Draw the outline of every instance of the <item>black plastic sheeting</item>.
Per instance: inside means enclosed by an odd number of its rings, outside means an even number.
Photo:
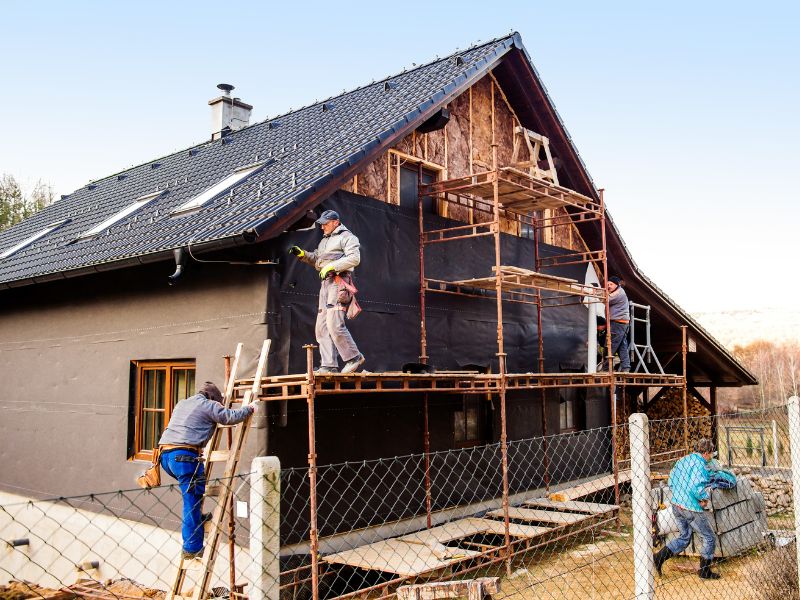
[[[399,370],[403,363],[419,360],[420,348],[418,216],[415,211],[345,192],[338,192],[318,208],[338,210],[342,221],[360,239],[362,260],[354,274],[363,313],[348,325],[360,349],[368,359],[363,368],[375,372]],[[297,373],[306,371],[304,344],[313,343],[319,281],[315,271],[284,252],[293,244],[313,250],[321,237],[320,229],[285,234],[275,241],[272,251],[287,257],[275,271],[269,290],[269,301],[275,336],[279,341],[269,373]],[[441,369],[452,369],[468,363],[488,365],[497,373],[497,328],[495,300],[489,296],[483,299],[429,293],[426,298],[427,332],[429,363]],[[543,317],[546,370],[559,372],[564,364],[583,369],[586,361],[586,310],[582,305],[544,309]],[[488,236],[426,246],[426,277],[435,279],[452,280],[491,276],[494,263],[493,239]],[[504,307],[504,338],[509,372],[538,371],[536,306],[505,302]],[[502,263],[534,269],[534,247],[531,240],[503,234]],[[583,281],[586,265],[574,265],[547,272]],[[457,224],[434,215],[426,216],[426,229],[432,229]],[[539,244],[543,257],[563,250]]]

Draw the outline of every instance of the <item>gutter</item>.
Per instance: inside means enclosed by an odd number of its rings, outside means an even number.
[[[97,273],[101,273],[125,268],[165,261],[174,262],[174,251],[179,247],[162,250],[129,258],[115,260],[63,271],[56,271],[32,277],[4,282],[0,282],[0,290],[19,288],[31,285],[74,278]],[[193,251],[206,252],[253,244],[256,240],[246,232],[235,236],[213,240],[192,245]]]

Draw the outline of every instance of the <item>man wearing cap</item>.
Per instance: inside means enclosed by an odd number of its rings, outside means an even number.
[[[339,214],[332,210],[325,210],[317,221],[323,232],[323,236],[316,250],[311,253],[293,245],[288,251],[303,262],[312,266],[318,271],[321,282],[315,333],[321,356],[321,365],[318,372],[327,373],[339,372],[338,356],[346,362],[341,373],[353,373],[365,362],[365,357],[361,354],[345,324],[345,318],[351,296],[339,289],[335,277],[352,287],[352,272],[360,263],[360,244],[358,238],[341,224]]]
[[[711,484],[710,465],[714,452],[713,443],[708,439],[702,439],[696,444],[695,452],[679,460],[670,472],[668,484],[671,490],[671,509],[681,534],[654,555],[654,563],[660,576],[663,564],[669,559],[685,550],[691,542],[693,531],[698,533],[703,541],[700,563],[698,574],[701,579],[720,579],[720,574],[711,571],[715,548],[714,534],[708,518],[704,510],[708,504],[709,494],[707,489]]]
[[[629,300],[622,286],[622,280],[615,275],[608,278],[607,289],[609,296],[610,327],[611,339],[611,357],[618,352],[620,359],[620,372],[630,372],[629,330],[630,316]]]
[[[201,451],[213,434],[216,424],[231,425],[240,423],[253,414],[255,409],[253,404],[237,409],[227,409],[222,404],[222,394],[214,383],[206,382],[198,389],[197,394],[178,402],[174,408],[168,424],[159,441],[160,464],[166,473],[178,481],[183,501],[182,535],[183,541],[183,557],[188,559],[200,557],[203,550],[203,525],[202,502],[205,491],[205,476]]]

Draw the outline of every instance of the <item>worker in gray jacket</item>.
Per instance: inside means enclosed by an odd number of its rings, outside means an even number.
[[[325,210],[317,221],[323,232],[323,236],[316,250],[312,252],[293,246],[288,251],[303,262],[312,266],[318,271],[321,282],[315,331],[321,357],[321,365],[318,372],[327,373],[339,373],[338,356],[346,362],[341,373],[353,373],[365,362],[365,357],[361,354],[345,324],[345,319],[348,308],[353,299],[352,272],[360,263],[360,244],[358,238],[354,235],[342,224],[338,213],[332,210]]]
[[[160,464],[166,473],[178,481],[183,500],[182,523],[183,557],[189,559],[200,557],[203,550],[203,528],[202,503],[205,492],[205,476],[201,452],[212,435],[217,424],[230,425],[240,423],[253,414],[255,409],[253,404],[237,409],[227,409],[222,404],[222,394],[213,382],[205,382],[198,390],[197,394],[177,402],[166,429],[159,440]]]
[[[618,352],[620,359],[619,372],[630,372],[631,365],[630,360],[629,340],[630,310],[629,301],[622,285],[622,280],[616,276],[610,276],[606,287],[609,294],[609,319],[611,342],[611,357]]]

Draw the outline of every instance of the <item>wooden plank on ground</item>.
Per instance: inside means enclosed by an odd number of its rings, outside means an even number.
[[[426,583],[402,586],[397,589],[397,596],[399,600],[435,600],[449,598],[465,597],[469,600],[482,600],[500,592],[501,587],[499,577],[484,577],[475,579]]]
[[[460,549],[447,549],[452,552],[452,556],[446,559],[440,558],[435,550],[423,544],[411,543],[397,539],[382,541],[330,555],[322,557],[325,562],[333,564],[342,564],[368,570],[381,571],[409,577],[446,567],[480,553],[475,551]]]
[[[524,503],[525,506],[533,508],[554,508],[554,509],[580,512],[593,515],[598,515],[616,511],[620,508],[615,505],[576,501],[558,501],[547,498],[528,499]]]
[[[608,474],[594,479],[577,486],[558,491],[550,494],[549,498],[556,501],[565,501],[576,500],[585,496],[612,488],[613,488],[615,483],[613,474]],[[618,478],[619,483],[625,483],[631,481],[631,471],[619,471]]]
[[[509,519],[549,523],[557,525],[570,525],[582,521],[591,517],[591,515],[571,513],[516,507],[509,507]],[[489,516],[500,519],[504,518],[503,509],[499,509],[486,514]]]

